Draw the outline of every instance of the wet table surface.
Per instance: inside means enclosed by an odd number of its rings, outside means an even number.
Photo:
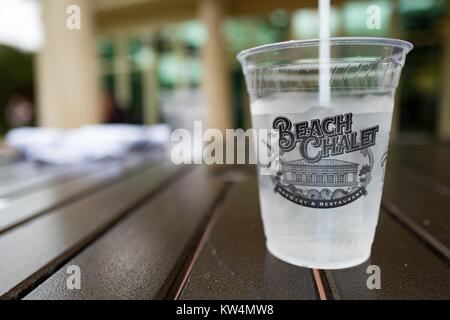
[[[313,299],[450,299],[450,145],[421,145],[391,147],[379,223],[371,258],[360,266],[342,270],[326,271],[296,267],[274,258],[266,249],[259,209],[255,168],[249,167],[174,166],[160,151],[131,155],[124,161],[105,161],[88,165],[67,167],[39,165],[17,159],[0,162],[0,299]],[[380,267],[380,289],[367,285],[374,266]],[[73,277],[80,271],[80,290]]]

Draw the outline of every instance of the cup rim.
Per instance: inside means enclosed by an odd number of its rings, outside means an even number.
[[[407,41],[393,38],[375,37],[333,37],[324,39],[315,38],[317,39],[293,40],[268,44],[255,47],[244,50],[237,54],[237,59],[242,63],[248,57],[255,54],[283,49],[303,47],[320,46],[322,40],[327,42],[331,45],[383,45],[387,46],[398,47],[405,50],[405,54],[409,52],[414,48],[413,44]]]

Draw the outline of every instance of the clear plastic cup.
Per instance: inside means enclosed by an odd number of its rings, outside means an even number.
[[[279,135],[272,135],[277,148],[270,148],[273,160],[271,164],[258,165],[260,204],[268,250],[275,256],[293,265],[324,269],[339,269],[361,264],[369,258],[379,214],[394,103],[394,96],[407,53],[413,48],[412,44],[399,40],[380,38],[332,38],[327,40],[331,58],[327,61],[320,60],[321,41],[317,40],[293,41],[267,45],[243,51],[237,56],[242,65],[251,101],[252,122],[255,129],[273,130]]]

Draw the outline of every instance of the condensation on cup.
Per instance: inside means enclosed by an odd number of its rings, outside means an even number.
[[[266,45],[241,52],[237,57],[242,65],[251,99],[252,122],[255,129],[276,130],[278,147],[271,158],[275,163],[259,165],[259,190],[261,211],[268,249],[272,254],[282,260],[295,265],[323,269],[335,269],[351,267],[365,262],[370,256],[379,214],[394,103],[394,97],[406,56],[413,46],[405,41],[381,38],[332,38],[327,40],[330,52],[329,61],[320,61],[320,40],[295,41]],[[328,97],[322,97],[323,75],[327,75]]]

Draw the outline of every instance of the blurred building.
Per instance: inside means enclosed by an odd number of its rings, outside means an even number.
[[[192,120],[206,118],[209,126],[219,128],[238,127],[247,128],[250,123],[244,80],[235,56],[238,51],[257,45],[292,39],[317,38],[318,32],[317,0],[264,0],[41,0],[44,28],[44,43],[35,60],[38,124],[46,126],[72,127],[95,122],[114,122],[147,123],[167,122],[176,127],[192,125]],[[331,25],[333,36],[373,36],[396,37],[408,40],[415,44],[415,50],[409,55],[398,94],[398,106],[394,121],[393,136],[403,142],[450,140],[450,30],[449,7],[446,0],[394,0],[362,1],[340,0],[333,2]],[[69,30],[66,25],[72,11],[66,12],[70,5],[78,5],[81,9],[81,30]],[[379,8],[381,15],[380,28],[368,28],[367,19],[370,5]]]

